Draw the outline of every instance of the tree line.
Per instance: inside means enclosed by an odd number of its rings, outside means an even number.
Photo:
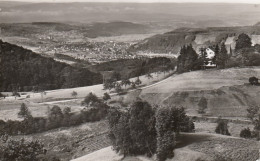
[[[130,155],[140,155],[145,154],[149,156],[156,154],[158,159],[161,161],[164,161],[165,159],[173,157],[173,150],[175,146],[176,142],[176,135],[179,135],[180,132],[192,132],[194,129],[194,125],[192,121],[186,114],[184,108],[171,106],[169,107],[152,107],[148,102],[137,99],[131,106],[130,108],[124,110],[116,108],[111,108],[108,114],[109,128],[110,128],[109,135],[110,140],[111,138],[113,149],[117,152],[125,156]]]
[[[193,48],[191,44],[183,46],[180,50],[180,55],[178,56],[177,67],[177,71],[180,73],[197,70],[201,70],[206,68],[205,67],[209,62],[210,61],[217,66],[216,67],[216,68],[221,69],[232,67],[249,66],[259,66],[260,64],[260,45],[256,45],[252,46],[252,42],[250,37],[246,34],[243,33],[237,36],[236,45],[234,50],[230,47],[229,51],[229,55],[225,44],[223,41],[219,44],[211,45],[207,47],[213,50],[215,54],[211,61],[207,57],[206,48],[200,48],[200,52],[198,55],[196,52]]]
[[[83,100],[82,105],[89,107],[88,109],[84,109],[77,113],[72,113],[70,108],[68,106],[62,110],[59,106],[55,105],[51,108],[49,108],[47,118],[39,117],[33,117],[26,104],[22,104],[19,111],[18,116],[23,119],[22,121],[12,120],[4,121],[0,119],[0,135],[8,134],[8,135],[31,134],[45,131],[61,127],[68,127],[78,125],[87,122],[91,122],[98,121],[105,118],[107,114],[109,107],[104,101],[98,98],[93,94],[91,93]]]

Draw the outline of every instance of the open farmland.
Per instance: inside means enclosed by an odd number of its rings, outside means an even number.
[[[248,85],[248,79],[253,76],[260,77],[260,67],[252,67],[250,68],[234,68],[219,70],[215,70],[195,71],[172,76],[166,80],[160,83],[150,87],[146,88],[139,92],[139,96],[152,104],[159,104],[170,105],[174,104],[178,106],[182,106],[186,108],[187,113],[192,116],[198,115],[198,104],[201,98],[201,97],[205,97],[207,101],[206,115],[209,116],[219,117],[219,116],[232,118],[237,119],[245,118],[247,113],[246,109],[247,109],[249,104],[254,105],[260,104],[259,100],[260,94],[259,92],[260,88],[259,86],[252,86]]]
[[[24,94],[19,97],[15,98],[14,96],[10,96],[0,100],[0,115],[2,119],[6,120],[10,119],[15,120],[19,119],[17,115],[19,111],[21,104],[24,103],[28,106],[33,116],[37,117],[46,116],[50,106],[54,105],[58,105],[62,109],[66,107],[71,107],[72,112],[78,112],[85,107],[80,105],[80,104],[84,97],[91,92],[95,93],[98,97],[102,97],[105,92],[110,92],[110,95],[117,95],[114,91],[103,90],[103,84],[96,85],[83,87],[63,89],[44,91],[46,92],[45,96],[40,93],[24,92]],[[172,71],[168,73],[161,73],[157,74],[152,72],[153,79],[149,79],[145,76],[140,76],[140,80],[142,81],[142,87],[149,85],[158,84],[155,82],[160,81],[172,74],[175,71]],[[78,92],[75,98],[70,94],[74,91]],[[133,81],[137,78],[132,78],[129,80]],[[122,88],[130,88],[130,85]],[[30,98],[26,98],[29,94]]]

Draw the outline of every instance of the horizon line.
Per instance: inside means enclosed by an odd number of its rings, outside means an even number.
[[[237,0],[233,2],[229,1],[224,1],[220,0],[216,1],[212,1],[206,0],[208,1],[202,0],[197,0],[193,1],[189,0],[184,1],[178,0],[147,0],[149,1],[141,0],[126,0],[122,1],[118,0],[68,0],[70,1],[64,0],[45,0],[41,1],[29,0],[0,0],[0,2],[16,2],[35,3],[130,3],[152,4],[193,4],[250,4],[254,5],[260,4],[260,1],[255,1],[253,2],[241,0]]]

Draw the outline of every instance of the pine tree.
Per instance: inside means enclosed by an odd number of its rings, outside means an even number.
[[[31,116],[31,114],[28,108],[25,103],[22,103],[20,109],[20,113],[19,111],[18,116],[23,118],[27,118]]]
[[[218,67],[219,51],[219,47],[217,44],[214,49],[215,55],[213,59],[212,60],[213,64],[216,64],[216,67]]]
[[[177,71],[180,72],[185,72],[189,71],[194,70],[194,65],[198,58],[198,56],[196,52],[193,48],[191,44],[187,46],[183,46],[180,51],[180,55],[178,57]]]
[[[222,42],[220,50],[219,59],[220,68],[225,68],[227,62],[229,57],[228,56],[225,44],[223,43]]]
[[[203,69],[205,69],[205,65],[209,64],[208,63],[207,57],[206,48],[202,47],[201,49],[200,47],[200,56],[202,60],[203,64],[202,63]]]
[[[236,45],[235,50],[237,51],[244,48],[250,48],[252,45],[251,38],[246,34],[243,33],[239,35],[237,40],[236,41]]]

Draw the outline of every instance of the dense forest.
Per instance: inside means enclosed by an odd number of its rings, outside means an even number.
[[[102,75],[92,72],[87,69],[73,67],[64,63],[56,62],[51,58],[47,58],[32,52],[32,51],[4,42],[0,40],[0,61],[1,66],[0,83],[1,81],[0,88],[1,91],[21,91],[42,90],[46,90],[62,88],[69,88],[81,86],[86,86],[101,83],[102,81]]]
[[[95,65],[88,67],[91,71],[96,72],[109,71],[113,71],[119,73],[121,78],[128,78],[135,77],[149,73],[157,72],[160,71],[164,71],[172,69],[177,65],[177,61],[175,58],[169,59],[171,58],[159,57],[154,57],[156,58],[152,58],[132,59],[121,59],[113,61],[103,63]]]

